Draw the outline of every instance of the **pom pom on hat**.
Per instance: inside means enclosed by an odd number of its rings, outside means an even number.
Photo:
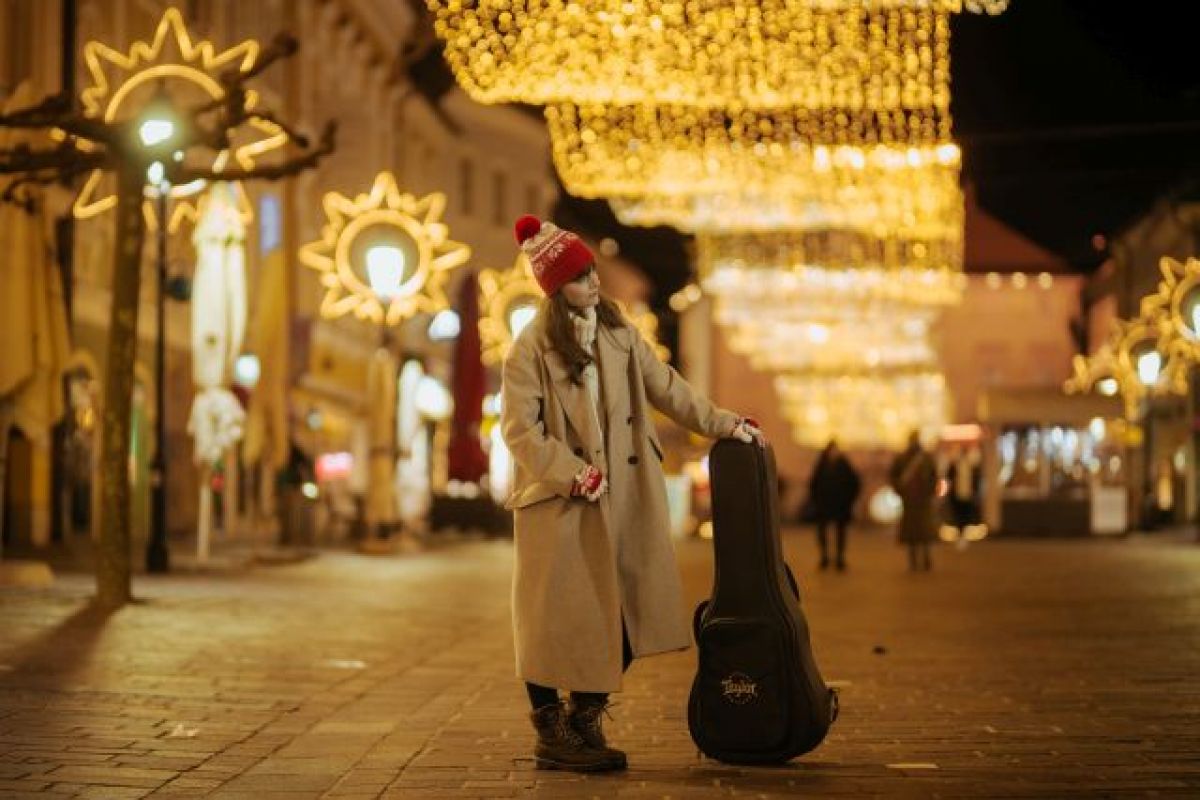
[[[534,236],[541,230],[542,224],[540,220],[536,217],[531,215],[524,215],[517,220],[514,227],[517,244],[522,244],[526,241]]]
[[[543,222],[533,215],[524,215],[517,220],[514,226],[515,237],[521,249],[528,257],[538,284],[547,296],[553,295],[565,283],[574,279],[595,262],[591,251],[576,234],[558,227],[550,222]]]

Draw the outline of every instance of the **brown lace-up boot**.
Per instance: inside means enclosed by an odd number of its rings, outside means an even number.
[[[628,766],[625,752],[608,746],[602,727],[602,717],[606,715],[609,704],[604,702],[572,701],[568,717],[568,723],[590,748],[602,752],[615,765],[614,769],[624,769]]]
[[[536,768],[583,772],[595,772],[612,770],[619,767],[605,752],[589,747],[581,735],[574,730],[568,722],[564,705],[560,702],[539,708],[531,713],[531,719],[538,735],[535,751]]]

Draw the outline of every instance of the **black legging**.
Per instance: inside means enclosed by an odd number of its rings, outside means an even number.
[[[557,689],[526,682],[526,687],[531,705],[534,710],[558,703],[560,698]],[[576,692],[572,691],[570,695],[574,704],[590,704],[601,705],[607,702],[608,693]],[[633,656],[626,629],[622,624],[622,672],[627,671],[633,660]]]
[[[844,564],[848,522],[843,519],[824,519],[817,522],[817,530],[820,553],[822,563],[828,563],[827,528],[832,524],[836,531],[836,561]]]

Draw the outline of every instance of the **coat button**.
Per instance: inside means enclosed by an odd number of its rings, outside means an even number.
[[[582,457],[584,453],[583,447],[575,447],[573,451],[574,455],[579,456],[577,457]]]
[[[638,462],[638,458],[635,454],[628,457],[628,463],[635,466]]]
[[[633,424],[634,420],[634,416],[628,416],[627,419],[627,424]]]

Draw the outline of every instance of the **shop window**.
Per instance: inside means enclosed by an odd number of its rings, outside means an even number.
[[[492,223],[498,226],[506,226],[508,214],[506,206],[507,184],[507,176],[501,171],[497,170],[493,174],[493,199],[492,208],[493,212]]]

